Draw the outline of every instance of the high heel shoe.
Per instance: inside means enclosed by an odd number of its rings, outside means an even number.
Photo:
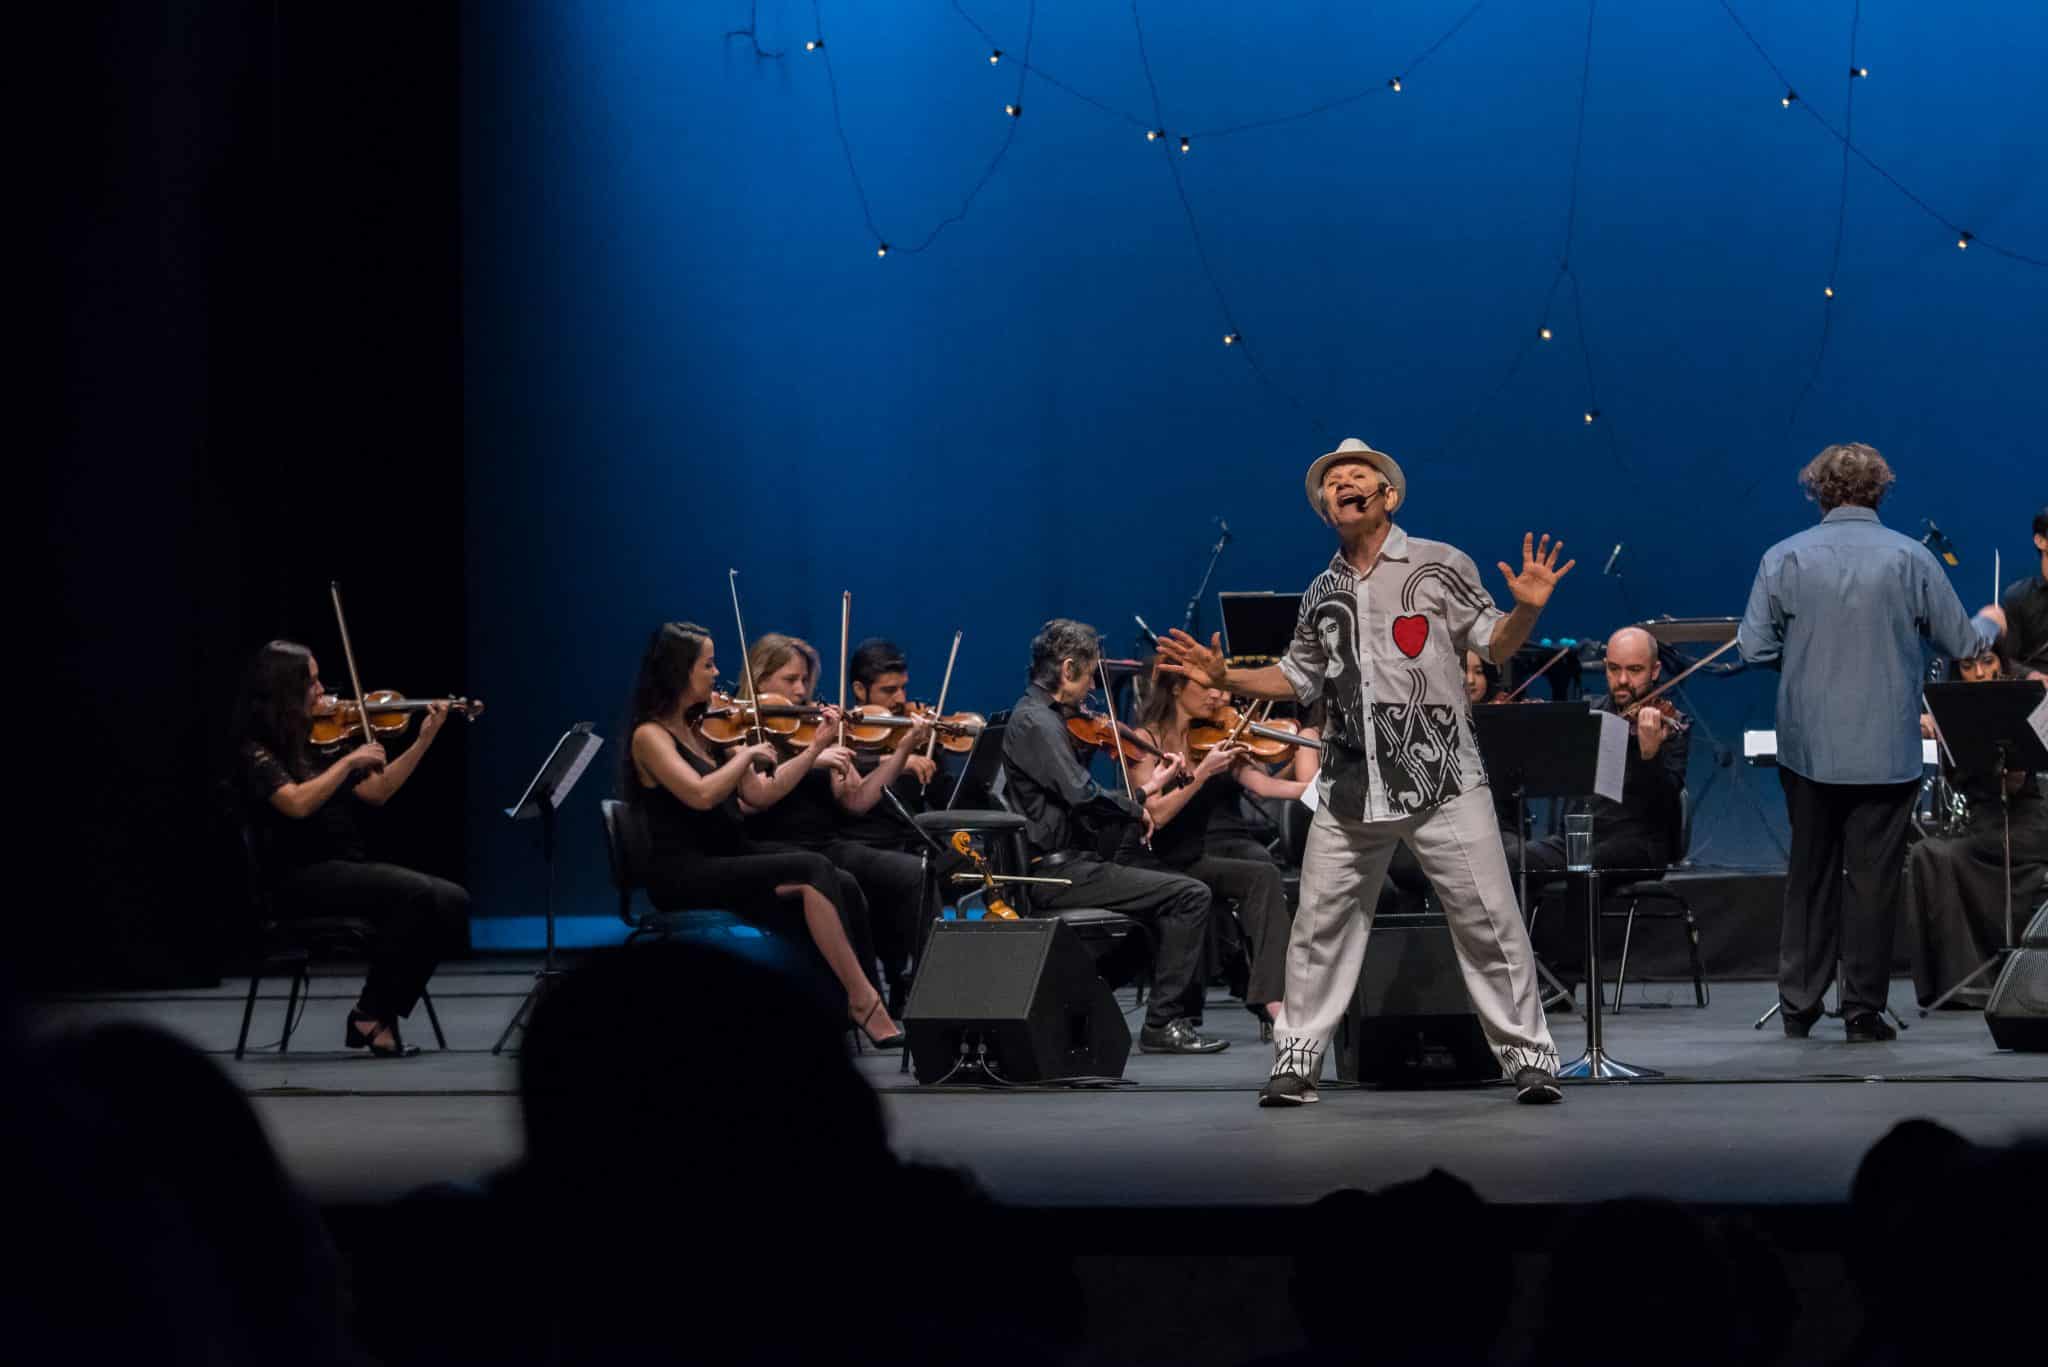
[[[373,1026],[377,1024],[376,1019],[351,1010],[348,1015],[343,1042],[347,1048],[367,1050],[372,1056],[382,1058],[403,1058],[415,1056],[420,1052],[419,1047],[405,1045],[395,1024],[391,1027],[392,1043],[387,1046],[376,1042],[376,1031],[362,1029],[358,1022],[367,1022]]]
[[[906,1037],[900,1028],[894,1034],[884,1037],[877,1037],[868,1029],[868,1023],[876,1013],[884,1008],[884,1001],[878,996],[876,1000],[855,1024],[855,1028],[878,1050],[884,1051],[897,1050],[905,1047]]]

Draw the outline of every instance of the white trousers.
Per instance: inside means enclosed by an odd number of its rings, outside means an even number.
[[[1324,804],[1313,817],[1302,865],[1299,902],[1288,947],[1283,1013],[1275,1032],[1275,1075],[1288,1071],[1315,1080],[1332,1034],[1353,998],[1365,956],[1374,910],[1390,859],[1400,841],[1406,840],[1441,900],[1468,994],[1505,1075],[1531,1065],[1555,1073],[1560,1063],[1540,1003],[1533,951],[1514,893],[1489,789],[1476,788],[1428,811],[1403,819],[1369,822],[1339,818]]]

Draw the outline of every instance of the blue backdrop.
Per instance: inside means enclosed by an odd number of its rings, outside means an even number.
[[[2048,485],[2033,447],[2048,420],[2039,371],[2048,271],[1972,246],[1852,162],[1830,340],[1815,386],[1792,417],[1821,339],[1843,157],[1713,0],[1602,8],[1593,27],[1572,264],[1583,295],[1583,334],[1564,284],[1545,313],[1565,235],[1588,11],[1571,0],[1489,4],[1419,66],[1466,0],[1395,8],[1180,0],[1141,7],[1162,116],[1155,117],[1129,9],[1085,0],[1043,0],[1031,28],[1032,65],[1116,113],[1031,76],[1012,124],[1029,5],[965,0],[1006,58],[948,3],[810,4],[762,0],[756,57],[743,4],[547,3],[472,8],[463,43],[465,357],[471,679],[492,700],[491,744],[471,747],[471,880],[482,916],[537,913],[536,857],[497,813],[568,721],[616,727],[640,644],[661,619],[696,618],[737,666],[724,571],[740,568],[749,629],[800,632],[833,653],[841,589],[854,592],[854,634],[891,634],[912,652],[914,687],[934,693],[952,629],[965,627],[955,700],[989,711],[1015,699],[1034,627],[1053,614],[1095,621],[1121,649],[1133,614],[1176,622],[1222,515],[1235,533],[1215,587],[1298,590],[1331,550],[1299,490],[1302,468],[1337,436],[1358,434],[1403,459],[1412,480],[1405,526],[1465,546],[1489,573],[1531,527],[1562,534],[1580,558],[1542,630],[1596,636],[1642,614],[1737,614],[1760,551],[1813,518],[1792,476],[1827,441],[1871,441],[1900,472],[1886,519],[1909,532],[1931,516],[1963,549],[1957,585],[1973,609],[1989,595],[1994,547],[2013,578],[2033,563],[2026,522]],[[1862,6],[1853,139],[1949,221],[2017,251],[2048,256],[2041,130],[2048,125],[2048,8],[1984,2]],[[1813,109],[1842,126],[1852,4],[1743,0],[1735,7]],[[1770,861],[1782,814],[1775,784],[1729,770],[1711,780],[1696,854],[1718,861]],[[560,887],[565,912],[609,911],[594,810],[609,764],[568,811]],[[1770,719],[1770,679],[1744,676],[1691,690],[1725,744]],[[1372,91],[1320,116],[1223,137],[1202,132]],[[847,144],[889,255],[878,259],[834,121],[828,55]],[[966,195],[1009,133],[1015,140],[962,220],[909,253]],[[1205,274],[1171,172],[1178,169],[1214,275]],[[1599,574],[1613,543],[1626,541],[1625,580]]]

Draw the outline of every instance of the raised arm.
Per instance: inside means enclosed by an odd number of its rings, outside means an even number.
[[[1220,633],[1213,634],[1211,644],[1205,645],[1176,627],[1158,642],[1163,668],[1203,684],[1226,690],[1237,695],[1262,699],[1293,700],[1297,693],[1284,672],[1276,665],[1244,669],[1227,669]]]
[[[868,812],[881,800],[881,794],[901,776],[911,755],[922,748],[931,733],[931,727],[920,725],[902,731],[893,749],[864,778],[852,767],[834,773],[834,794],[841,807],[850,814],[858,815]]]
[[[1575,567],[1575,559],[1558,566],[1557,559],[1564,545],[1561,539],[1552,546],[1548,532],[1538,541],[1531,533],[1525,533],[1522,555],[1522,568],[1519,575],[1504,562],[1497,562],[1515,602],[1514,609],[1495,624],[1485,654],[1495,665],[1505,665],[1527,640],[1558,582]]]

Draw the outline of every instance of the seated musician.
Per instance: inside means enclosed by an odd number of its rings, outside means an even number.
[[[855,947],[858,912],[849,902],[849,882],[822,853],[765,846],[748,837],[740,805],[757,812],[772,810],[823,762],[837,709],[824,708],[818,740],[783,760],[774,742],[739,743],[724,755],[703,735],[702,720],[718,680],[713,643],[707,631],[691,622],[667,623],[652,635],[640,663],[629,708],[630,742],[622,751],[620,782],[623,797],[641,813],[649,836],[645,881],[656,908],[728,907],[740,917],[783,928],[799,921],[845,995],[848,1017],[878,1048],[899,1048],[904,1041]]]
[[[1117,911],[1146,923],[1156,944],[1154,987],[1138,1042],[1142,1052],[1202,1054],[1221,1052],[1229,1042],[1204,1037],[1192,1022],[1202,1007],[1201,957],[1212,898],[1202,882],[1176,873],[1123,866],[1102,856],[1106,840],[1132,823],[1149,835],[1152,821],[1141,802],[1162,788],[1174,769],[1162,768],[1136,799],[1102,789],[1090,776],[1067,726],[1096,680],[1101,645],[1095,628],[1065,618],[1046,622],[1032,642],[1029,689],[1012,710],[1004,738],[1004,770],[1013,804],[1026,820],[1035,874],[1070,879],[1070,885],[1032,885],[1030,901],[1040,912],[1083,907]]]
[[[1567,811],[1593,814],[1592,861],[1597,868],[1661,870],[1678,857],[1689,742],[1684,726],[1650,706],[1634,714],[1621,801],[1595,797],[1567,803]],[[1605,669],[1609,692],[1591,703],[1593,710],[1624,713],[1654,688],[1661,672],[1655,640],[1645,630],[1632,627],[1615,632],[1607,641]],[[1529,873],[1563,873],[1567,863],[1562,834],[1526,842]],[[1524,843],[1512,829],[1502,832],[1510,873],[1517,871]]]
[[[876,949],[881,961],[892,1012],[907,1000],[923,925],[932,910],[923,871],[928,847],[904,818],[930,809],[935,780],[943,782],[938,757],[948,753],[906,731],[884,747],[855,750],[855,767],[865,785],[901,758],[894,780],[880,780],[872,804],[864,811],[842,806],[835,840],[821,851],[858,879],[870,903]],[[851,653],[848,670],[850,695],[855,703],[881,707],[898,716],[907,715],[909,670],[904,652],[891,641],[872,637],[859,643]],[[932,855],[932,874],[941,880],[961,862],[949,849]]]
[[[429,705],[413,744],[391,759],[379,743],[347,738],[331,760],[314,755],[308,740],[316,707],[323,697],[317,662],[305,646],[279,639],[262,647],[250,663],[237,705],[234,732],[242,793],[263,827],[264,875],[280,919],[351,916],[371,922],[377,933],[362,993],[349,1013],[343,1042],[381,1057],[405,1057],[419,1052],[402,1041],[398,1022],[409,1015],[442,956],[466,940],[469,895],[457,884],[404,867],[369,860],[356,818],[358,802],[382,807],[404,786],[446,722],[448,710],[443,702]]]
[[[1314,780],[1313,763],[1306,778],[1277,778],[1252,761],[1243,745],[1216,745],[1197,762],[1190,759],[1189,728],[1226,708],[1227,693],[1172,672],[1155,672],[1134,730],[1166,758],[1143,754],[1131,764],[1131,778],[1151,791],[1144,804],[1154,826],[1148,857],[1132,860],[1187,874],[1209,888],[1213,901],[1234,903],[1249,943],[1250,968],[1243,998],[1249,1010],[1268,1026],[1276,1019],[1284,989],[1286,948],[1292,920],[1279,867],[1261,844],[1216,834],[1213,823],[1245,793],[1293,800]]]
[[[923,901],[923,869],[917,857],[845,838],[847,818],[867,816],[881,800],[882,790],[898,780],[912,755],[931,734],[926,726],[904,729],[884,751],[882,761],[863,775],[855,750],[838,742],[835,726],[819,726],[817,763],[780,802],[763,811],[742,794],[748,834],[760,845],[820,853],[840,871],[846,901],[861,908],[853,923],[855,948],[872,978],[878,939],[887,950],[886,963],[896,973],[906,968],[909,929]],[[811,703],[819,670],[817,652],[806,642],[793,636],[770,634],[757,639],[750,651],[750,676],[764,695],[782,695],[801,705]],[[907,978],[888,979],[898,1000],[907,995]]]
[[[2006,945],[2005,838],[2010,827],[2015,933],[2048,884],[2048,801],[2044,799],[2038,774],[2009,770],[2003,777],[2005,808],[2001,808],[2000,784],[1988,774],[1960,775],[1944,764],[1945,778],[1967,804],[1967,818],[1959,831],[1924,839],[1909,849],[1906,894],[1906,922],[1917,999],[1924,1008]],[[1955,663],[1959,679],[1976,684],[2006,677],[1998,654],[1990,652]],[[1949,998],[1950,1007],[1981,1010],[1989,997],[1990,974]],[[1922,735],[1934,737],[1933,717],[1922,714]]]

